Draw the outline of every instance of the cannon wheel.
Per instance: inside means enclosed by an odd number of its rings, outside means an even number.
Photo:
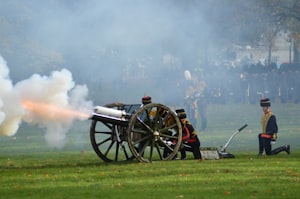
[[[93,119],[90,128],[90,138],[93,148],[96,153],[102,160],[106,162],[117,161],[122,161],[132,159],[133,155],[126,141],[127,138],[126,133],[126,127],[121,126],[105,122],[98,121]],[[105,107],[117,109],[121,109],[125,105],[119,102],[105,105]]]
[[[127,127],[128,144],[134,156],[141,162],[149,162],[161,160],[172,160],[176,156],[179,149],[181,145],[182,133],[182,127],[179,119],[174,111],[167,107],[161,104],[151,103],[153,104],[148,104],[142,107],[136,112],[132,116],[129,122],[128,129]]]

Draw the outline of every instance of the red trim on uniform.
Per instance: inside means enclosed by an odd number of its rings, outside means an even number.
[[[188,140],[190,136],[190,134],[189,130],[186,126],[185,124],[184,127],[184,128],[186,132],[186,135],[183,137],[182,138],[183,141]]]
[[[268,134],[263,133],[262,135],[261,133],[261,137],[264,138],[271,138],[272,136]]]
[[[193,137],[189,139],[188,142],[189,143],[191,143],[196,142],[196,138],[194,137]]]

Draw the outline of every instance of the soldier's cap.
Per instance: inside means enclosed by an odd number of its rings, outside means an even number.
[[[151,97],[149,96],[144,96],[142,99],[142,104],[146,105],[147,104],[152,103]]]
[[[269,98],[264,98],[260,100],[260,106],[263,107],[270,107],[271,106],[271,102]]]
[[[179,119],[185,119],[187,117],[186,113],[184,109],[178,109],[174,111],[176,112]]]

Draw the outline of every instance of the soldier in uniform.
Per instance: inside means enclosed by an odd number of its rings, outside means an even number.
[[[176,112],[181,122],[182,126],[182,138],[183,146],[180,151],[181,153],[181,159],[186,159],[186,151],[190,151],[193,153],[194,157],[194,159],[201,159],[200,146],[200,141],[198,138],[197,133],[192,125],[186,118],[187,117],[184,109],[177,109]]]
[[[206,97],[207,93],[206,84],[204,80],[202,80],[199,84],[196,80],[192,85],[190,85],[186,91],[185,104],[186,109],[189,117],[189,120],[194,126],[196,129],[198,126],[198,121],[200,115],[201,124],[201,128],[200,129],[201,131],[205,131],[207,126],[207,102]]]
[[[260,100],[260,105],[262,108],[263,114],[261,118],[262,134],[261,132],[258,136],[259,144],[259,151],[258,156],[261,156],[265,150],[266,155],[274,155],[284,151],[290,154],[290,145],[287,145],[279,147],[273,150],[272,149],[272,145],[276,140],[277,138],[278,128],[275,115],[273,115],[270,108],[271,104],[270,99],[268,98],[264,98]]]

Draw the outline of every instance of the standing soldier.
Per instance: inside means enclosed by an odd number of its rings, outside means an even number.
[[[201,126],[200,130],[205,132],[207,125],[207,102],[206,98],[207,93],[206,84],[204,80],[202,80],[199,84],[197,80],[196,80],[187,88],[186,93],[185,102],[185,106],[187,109],[187,113],[189,117],[189,121],[194,125],[195,128],[199,127],[197,126],[199,118],[200,115]]]
[[[207,90],[206,86],[207,86],[205,81],[203,80],[202,80],[199,85],[198,92],[199,90],[199,97],[197,101],[198,108],[200,116],[201,123],[201,127],[200,129],[201,131],[205,131],[207,126],[207,98],[206,100],[207,94]]]
[[[187,111],[187,114],[189,118],[189,120],[197,129],[198,113],[198,105],[197,101],[199,96],[199,92],[198,94],[197,91],[193,83],[191,81],[190,83],[186,90],[185,96],[185,100],[184,104]]]

